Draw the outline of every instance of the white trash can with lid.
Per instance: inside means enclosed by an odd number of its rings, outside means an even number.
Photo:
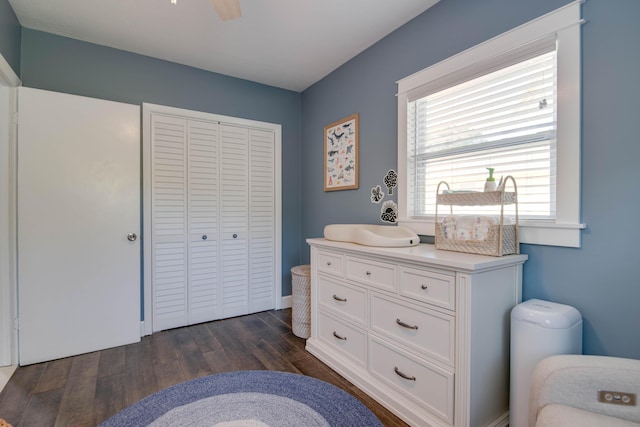
[[[582,317],[578,310],[570,306],[536,299],[532,299],[519,304],[511,310],[511,340],[510,344],[511,352],[510,379],[510,427],[528,427],[528,415],[529,397],[532,373],[539,362],[546,357],[559,354],[582,354]]]

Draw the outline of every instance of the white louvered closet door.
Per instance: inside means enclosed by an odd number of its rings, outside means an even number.
[[[221,221],[221,259],[223,299],[223,310],[224,318],[249,313],[249,255],[248,251],[249,239],[249,172],[248,168],[249,150],[249,130],[244,127],[228,125],[221,125],[221,204]]]
[[[250,220],[250,235],[249,254],[251,267],[250,272],[250,291],[249,312],[256,312],[270,309],[275,306],[274,284],[275,272],[275,214],[276,210],[275,201],[275,134],[271,131],[251,129],[250,134],[250,158],[249,162],[250,182],[249,186]]]
[[[159,115],[152,115],[153,142],[152,149],[153,175],[152,215],[153,247],[153,283],[154,315],[153,323],[155,331],[213,320],[221,317],[218,272],[218,124]]]
[[[189,324],[199,323],[220,318],[222,299],[219,292],[218,261],[219,256],[218,221],[219,198],[218,171],[218,154],[219,124],[200,121],[188,121],[188,226],[189,230],[188,275],[188,312]]]
[[[144,277],[151,277],[149,289],[145,284],[145,292],[151,292],[152,332],[156,331],[276,308],[276,282],[279,268],[277,212],[278,208],[276,157],[280,143],[275,130],[251,127],[245,120],[229,123],[210,120],[202,114],[190,115],[174,109],[175,114],[154,112],[149,114],[150,148],[146,163],[150,173],[145,188],[149,195],[145,202],[150,228],[145,228],[151,237],[146,246],[150,268]]]
[[[187,236],[187,122],[183,119],[153,114],[151,121],[152,143],[151,148],[152,170],[152,197],[151,204],[153,244],[152,249],[152,268],[153,330],[157,331],[186,325],[188,321],[188,302],[187,285],[188,281],[187,262],[188,247]]]

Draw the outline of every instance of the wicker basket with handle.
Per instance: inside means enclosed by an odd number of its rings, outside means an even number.
[[[504,181],[504,185],[500,191],[480,192],[458,192],[440,193],[441,185],[449,189],[449,185],[444,180],[438,184],[436,198],[435,239],[435,248],[445,250],[493,256],[500,256],[512,254],[519,254],[519,225],[517,193],[517,186],[515,180],[512,176],[507,176]],[[438,205],[450,206],[450,211],[453,215],[453,206],[500,206],[500,219],[499,224],[491,225],[487,238],[483,240],[469,240],[445,238],[442,224],[439,218]],[[504,224],[504,205],[515,205],[515,224]],[[511,182],[513,186],[513,191],[505,192],[507,182]]]

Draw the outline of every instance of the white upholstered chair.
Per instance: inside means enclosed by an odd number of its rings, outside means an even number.
[[[553,426],[570,427],[576,426],[585,427],[636,427],[640,426],[640,360],[600,356],[574,355],[559,355],[546,358],[538,364],[532,376],[529,412],[529,427],[549,427]],[[607,403],[599,401],[600,391],[620,392],[634,394],[635,398],[623,394],[603,393],[602,400],[613,402]],[[620,405],[620,400],[635,400],[635,406]]]

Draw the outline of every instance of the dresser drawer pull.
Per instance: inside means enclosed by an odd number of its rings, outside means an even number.
[[[421,289],[426,290],[428,289],[428,285],[424,284],[422,284],[421,287]]]
[[[404,328],[416,330],[418,329],[418,326],[416,325],[410,325],[404,322],[399,319],[396,319],[396,323],[400,326],[404,327]]]
[[[332,265],[331,261],[327,261],[326,264],[327,266],[331,266]]]
[[[333,336],[338,339],[341,340],[346,341],[347,339],[347,337],[345,337],[338,335],[334,330],[333,332]]]
[[[334,300],[341,302],[347,302],[347,299],[345,298],[338,297],[338,296],[334,294],[333,297]]]
[[[367,276],[371,276],[371,272],[370,271],[366,271],[365,273]]]
[[[394,371],[396,374],[404,379],[411,381],[416,381],[416,377],[414,376],[409,376],[405,374],[396,367],[394,367]]]

